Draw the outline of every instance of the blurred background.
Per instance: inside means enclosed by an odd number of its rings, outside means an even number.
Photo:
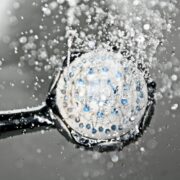
[[[180,115],[179,111],[180,95],[179,88],[180,90],[180,59],[180,16],[177,12],[176,16],[172,16],[173,23],[173,27],[171,31],[166,37],[164,45],[161,49],[164,53],[157,53],[158,60],[162,62],[160,67],[151,71],[153,76],[159,85],[159,90],[157,93],[157,101],[155,113],[152,119],[150,126],[142,137],[135,143],[130,144],[121,151],[117,151],[105,153],[92,152],[74,148],[74,145],[70,143],[55,130],[43,131],[0,140],[0,179],[7,180],[14,178],[20,180],[69,180],[73,179],[78,180],[88,179],[111,180],[123,179],[140,180],[160,180],[179,179],[180,175],[180,140]],[[74,1],[69,2],[64,0],[1,0],[0,7],[0,110],[18,109],[28,107],[36,106],[42,103],[46,98],[55,67],[62,62],[62,57],[66,55],[67,47],[67,42],[65,37],[67,28],[66,26],[67,10]],[[88,1],[84,1],[92,6],[98,3],[104,7],[104,1]],[[78,27],[80,30],[83,25],[83,17],[79,14],[80,20],[82,21]],[[179,9],[180,5],[178,1],[175,8]],[[83,5],[83,0],[78,3]],[[159,78],[158,73],[163,77]],[[163,74],[159,71],[163,69]]]

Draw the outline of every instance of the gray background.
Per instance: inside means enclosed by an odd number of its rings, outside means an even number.
[[[126,147],[121,152],[101,153],[86,151],[74,148],[72,144],[66,141],[55,129],[47,132],[40,132],[18,136],[11,138],[0,140],[0,180],[7,180],[11,179],[24,180],[62,180],[99,179],[108,180],[112,179],[151,180],[167,180],[171,179],[176,180],[180,179],[180,130],[180,116],[179,109],[176,111],[170,111],[171,104],[168,98],[164,97],[163,99],[157,102],[155,114],[152,119],[150,126],[145,134],[137,142]],[[39,38],[45,36],[39,32],[39,25],[43,23],[47,25],[47,31],[51,32],[53,26],[50,18],[42,22],[41,4],[39,0],[19,0],[21,6],[18,8],[14,0],[1,0],[0,5],[0,65],[2,61],[0,73],[0,109],[5,110],[30,106],[35,106],[41,103],[46,97],[49,85],[51,80],[47,77],[52,75],[53,69],[47,72],[43,71],[37,71],[25,62],[23,67],[19,68],[20,57],[22,52],[15,54],[12,45],[21,35],[22,31],[33,29],[35,34],[39,34]],[[174,32],[169,36],[166,55],[168,59],[174,45],[176,48],[176,56],[180,58],[180,38],[178,31]],[[39,82],[41,88],[33,88],[36,81],[36,76],[46,79],[44,83]],[[174,19],[177,28],[180,24],[180,15]],[[170,101],[176,103],[180,103],[180,99],[176,97]],[[62,45],[59,45],[62,55],[65,48],[62,41]],[[63,24],[61,34],[65,32]],[[36,1],[36,5],[31,4]],[[21,16],[25,17],[21,21]],[[25,83],[21,82],[25,79]],[[3,63],[1,58],[4,58]]]

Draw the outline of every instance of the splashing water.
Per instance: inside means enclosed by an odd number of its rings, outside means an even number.
[[[176,5],[179,1],[170,0],[98,0],[43,0],[32,3],[35,8],[39,2],[42,18],[42,20],[37,29],[30,29],[22,32],[18,39],[11,42],[7,36],[4,41],[8,42],[15,53],[22,52],[18,65],[21,70],[26,63],[36,71],[46,73],[51,75],[56,67],[61,67],[68,51],[93,52],[97,49],[110,49],[113,47],[120,51],[125,59],[130,57],[135,61],[146,66],[153,78],[158,84],[158,88],[156,94],[156,99],[164,102],[164,98],[168,98],[169,108],[173,113],[179,109],[180,85],[180,61],[175,54],[175,48],[171,53],[167,52],[167,47],[169,43],[168,38],[175,30],[173,18],[179,13]],[[48,170],[45,179],[50,175],[49,170],[52,170],[51,174],[58,172],[58,178],[62,179],[70,179],[73,177],[68,175],[73,173],[75,180],[81,172],[85,178],[116,179],[119,177],[123,179],[128,179],[131,175],[131,179],[144,177],[152,179],[158,175],[154,162],[158,162],[158,172],[164,172],[167,167],[169,172],[166,177],[173,176],[176,174],[177,167],[175,166],[178,159],[177,155],[179,151],[178,140],[178,127],[174,129],[165,137],[161,138],[161,146],[156,148],[160,141],[157,137],[151,139],[157,133],[163,131],[166,122],[162,121],[162,126],[154,129],[149,128],[150,138],[145,137],[136,143],[136,146],[131,146],[123,151],[110,154],[111,161],[106,160],[106,155],[95,152],[81,152],[73,150],[63,140],[59,146],[53,146],[49,142],[48,147],[44,147],[44,142],[48,143],[47,140],[51,142],[52,136],[45,135],[44,141],[36,136],[28,139],[21,140],[16,139],[13,148],[12,152],[8,156],[14,153],[18,153],[18,156],[26,158],[18,166],[26,168],[26,161],[37,162]],[[99,137],[106,137],[106,134],[101,133],[100,122],[103,126],[103,112],[96,112],[96,116],[99,122],[93,121],[97,127]],[[78,132],[83,133],[85,128],[90,132],[97,133],[89,123],[81,125],[78,121],[74,122],[77,127]],[[81,108],[81,114],[91,114],[91,107],[85,104]],[[84,81],[79,78],[77,88],[81,91]],[[47,160],[42,160],[42,154],[52,151]],[[108,135],[113,135],[115,126],[111,126]],[[0,69],[2,69],[6,59],[0,59]],[[117,110],[109,111],[111,116],[116,117]],[[122,101],[118,102],[124,104],[125,109],[127,103],[126,99],[122,97]],[[13,24],[18,22],[16,17],[12,16],[11,21]],[[61,106],[65,109],[64,113],[70,114],[71,109]],[[102,73],[109,73],[107,67],[103,67]],[[55,168],[49,168],[49,162],[53,162]],[[113,92],[113,86],[108,86],[108,91]],[[41,83],[40,77],[37,82],[37,89]],[[55,144],[59,144],[59,137],[54,140]],[[89,76],[93,75],[94,71],[89,69]],[[34,147],[38,155],[32,154]],[[121,77],[122,73],[116,73],[117,77]],[[17,161],[17,158],[11,158],[13,162]],[[154,150],[150,154],[147,149]],[[171,54],[164,58],[164,54]],[[158,155],[153,158],[152,153]],[[59,165],[59,162],[63,162],[63,166]],[[40,169],[40,176],[42,176],[42,169]],[[18,11],[18,5],[16,4],[16,11]],[[123,90],[126,91],[127,86],[125,86]],[[174,97],[177,101],[171,101]],[[166,114],[171,113],[166,110]],[[71,120],[68,125],[72,125]],[[135,151],[139,149],[140,153]],[[69,78],[68,72],[66,77]],[[163,119],[162,115],[158,116]],[[62,90],[58,92],[64,93]],[[165,158],[162,160],[163,154]],[[0,89],[3,89],[1,84]],[[127,122],[126,127],[129,127]],[[94,134],[89,134],[93,137]],[[12,149],[11,145],[9,149]]]
[[[71,52],[75,51],[86,52],[99,48],[112,49],[112,47],[121,52],[124,57],[133,59],[138,64],[142,64],[147,68],[147,71],[152,71],[156,73],[152,75],[155,80],[160,79],[159,88],[156,95],[157,99],[164,94],[169,96],[169,94],[179,96],[178,83],[173,86],[173,81],[177,83],[177,78],[175,73],[170,77],[164,69],[164,66],[157,56],[163,46],[166,42],[167,35],[172,31],[173,23],[173,17],[177,16],[178,11],[176,7],[176,1],[160,0],[125,0],[114,0],[109,3],[109,1],[102,1],[98,2],[94,1],[82,1],[76,0],[74,1],[67,1],[69,5],[69,8],[67,12],[66,27],[66,38],[71,42],[66,46]],[[81,124],[77,129],[82,133],[84,126],[87,126],[91,131],[95,135],[99,125],[91,130],[86,122],[86,124]],[[90,107],[86,104],[88,106],[84,106],[84,112],[89,113]],[[98,117],[103,117],[103,112],[99,112]],[[178,60],[173,60],[173,63],[179,64]],[[160,68],[161,70],[160,76],[155,72],[159,72]],[[177,85],[176,91],[172,88]],[[78,82],[82,84],[84,82]]]
[[[16,53],[22,48],[23,54],[20,58],[19,67],[23,66],[26,61],[30,66],[34,66],[35,70],[48,72],[53,71],[56,67],[61,68],[66,57],[70,57],[70,54],[74,52],[88,52],[98,49],[114,50],[120,52],[125,59],[131,59],[136,65],[140,64],[145,67],[147,72],[151,71],[156,72],[152,75],[155,80],[160,79],[161,83],[156,96],[160,98],[163,93],[169,96],[180,96],[178,78],[177,73],[179,72],[180,62],[173,56],[172,61],[162,65],[162,64],[157,58],[158,54],[162,49],[164,43],[166,42],[167,34],[170,33],[173,26],[173,22],[172,18],[176,16],[178,12],[176,5],[177,1],[163,0],[123,0],[101,1],[77,0],[61,0],[48,2],[44,0],[41,7],[42,13],[42,22],[39,26],[40,34],[38,35],[31,29],[28,33],[22,32],[18,42],[12,42],[10,47],[14,48]],[[90,102],[81,102],[80,97],[75,94],[67,93],[76,97],[76,101],[81,103],[81,108],[85,114],[89,113],[91,109]],[[82,127],[87,126],[86,129],[91,129],[92,125],[94,127],[91,132],[95,132],[100,127],[98,123],[94,121],[89,127],[88,118],[86,124],[77,124],[80,132],[82,132]],[[78,80],[79,87],[85,85],[85,79],[82,73]],[[125,106],[129,104],[127,98],[121,97],[121,104]],[[100,119],[104,117],[104,112],[98,111],[96,114],[96,118]],[[170,75],[166,72],[176,65],[175,73]],[[66,111],[70,111],[72,107],[64,108],[63,111],[66,117]],[[109,69],[107,67],[103,67],[102,71],[107,73]],[[80,94],[87,93],[79,88]],[[49,20],[52,22],[49,26],[45,22]],[[177,109],[178,105],[174,105],[171,109]],[[112,127],[107,127],[112,129],[116,128],[119,124]],[[108,85],[114,91],[112,83]],[[116,75],[120,77],[121,74],[116,71]],[[139,74],[137,73],[135,78],[139,78]],[[145,97],[143,106],[147,102]],[[90,75],[94,70],[89,70]],[[103,88],[103,80],[100,78]],[[108,112],[112,112],[113,106]],[[92,92],[89,92],[89,99]],[[98,134],[100,137],[105,135]],[[125,89],[129,87],[120,87]],[[72,88],[79,89],[76,87],[69,87]],[[64,92],[61,88],[60,92]],[[107,96],[109,90],[107,88]],[[63,103],[60,107],[64,107]],[[92,93],[96,94],[96,91]],[[71,116],[73,115],[68,112]]]
[[[167,34],[172,31],[173,23],[173,17],[177,16],[178,10],[176,7],[177,2],[168,0],[125,0],[114,0],[109,3],[109,1],[103,1],[95,2],[97,1],[79,0],[64,0],[62,1],[58,1],[44,2],[42,7],[43,21],[44,21],[48,18],[52,19],[53,23],[53,28],[49,27],[52,32],[51,36],[40,37],[33,35],[28,38],[22,36],[19,41],[23,46],[25,55],[21,56],[21,61],[28,61],[29,64],[35,67],[37,71],[43,68],[46,72],[57,66],[61,66],[62,62],[62,55],[67,55],[65,48],[61,53],[58,49],[62,46],[61,42],[73,36],[70,40],[70,44],[65,45],[66,48],[71,48],[71,51],[78,51],[87,52],[93,49],[102,48],[102,47],[108,49],[112,47],[115,47],[127,57],[135,58],[136,62],[144,65],[155,72],[161,70],[161,75],[160,73],[162,83],[160,88],[160,94],[157,93],[159,98],[161,93],[167,94],[167,91],[175,96],[179,96],[180,94],[177,90],[180,83],[172,84],[177,81],[173,79],[167,74],[166,70],[171,68],[174,64],[179,64],[174,57],[172,62],[167,62],[167,65],[163,65],[157,58],[157,53],[160,52],[159,49],[163,50],[163,44],[166,43]],[[38,27],[44,33],[46,31],[47,27],[43,24]],[[37,38],[46,39],[41,42],[41,47],[38,49]],[[59,21],[66,25],[63,31]],[[59,15],[63,13],[67,16],[63,18]],[[49,49],[54,49],[54,53],[49,53]],[[155,73],[155,79],[158,77]],[[166,80],[168,80],[168,85],[166,84]],[[38,61],[34,61],[37,57]],[[172,90],[176,88],[176,92]],[[176,70],[178,72],[177,67]]]
[[[67,10],[67,18],[63,20],[67,23],[66,30],[66,38],[73,35],[74,38],[71,39],[71,51],[83,51],[87,52],[94,49],[101,48],[108,49],[114,47],[120,51],[124,56],[134,58],[135,61],[142,64],[148,68],[152,73],[153,78],[158,81],[158,90],[156,95],[157,99],[161,99],[164,95],[169,98],[180,96],[179,88],[180,86],[177,75],[179,73],[180,65],[179,61],[173,53],[170,61],[164,62],[163,58],[159,58],[166,50],[166,46],[168,35],[173,31],[174,23],[173,18],[178,14],[178,10],[176,7],[177,1],[163,0],[125,0],[114,0],[109,3],[109,1],[85,1],[76,0],[72,1],[67,1],[69,8]],[[59,6],[63,5],[66,1],[62,1]],[[173,67],[174,73],[169,72]],[[55,55],[53,59],[58,59]],[[50,8],[50,4],[46,6]],[[56,39],[60,39],[58,35]],[[59,64],[59,61],[55,62]]]

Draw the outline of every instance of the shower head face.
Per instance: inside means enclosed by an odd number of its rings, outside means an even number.
[[[123,57],[120,53],[116,53],[103,50],[97,50],[84,54],[77,58],[67,67],[65,67],[61,75],[57,84],[56,95],[56,103],[64,122],[68,128],[87,139],[91,139],[99,141],[104,141],[118,138],[129,132],[136,132],[144,115],[148,101],[148,95],[147,84],[144,78],[144,74],[137,67],[133,62]]]

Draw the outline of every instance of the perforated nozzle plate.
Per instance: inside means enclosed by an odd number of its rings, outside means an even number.
[[[138,128],[146,108],[148,100],[148,94],[147,85],[143,74],[132,61],[126,59],[119,53],[110,52],[103,50],[93,51],[82,55],[74,60],[69,67],[66,67],[60,77],[57,87],[57,104],[63,119],[70,128],[81,135],[87,138],[99,140],[105,140],[119,137],[130,131]]]

